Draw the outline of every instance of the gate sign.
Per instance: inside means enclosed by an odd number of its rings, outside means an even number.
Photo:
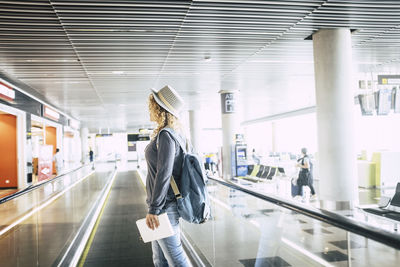
[[[5,100],[8,101],[13,101],[15,98],[15,92],[12,88],[1,82],[0,83],[0,98]]]
[[[234,93],[222,93],[221,96],[221,103],[222,113],[224,114],[235,113],[235,106],[236,102],[235,95]]]
[[[400,75],[378,75],[378,84],[381,85],[399,85],[400,83]]]

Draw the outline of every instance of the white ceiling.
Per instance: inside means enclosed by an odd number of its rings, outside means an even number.
[[[217,92],[222,89],[240,89],[244,112],[244,119],[251,119],[310,106],[315,103],[314,96],[312,41],[305,39],[318,29],[344,27],[353,29],[353,52],[356,71],[367,73],[383,71],[392,73],[399,70],[400,50],[400,1],[350,1],[345,0],[327,1],[303,1],[299,0],[273,1],[237,1],[233,0],[207,1],[197,0],[191,1],[107,0],[42,0],[30,1],[17,0],[13,1],[0,1],[0,69],[30,86],[43,95],[53,104],[78,119],[93,130],[109,127],[114,130],[122,130],[148,124],[147,103],[149,88],[160,88],[166,84],[171,85],[185,97],[189,108],[215,108],[215,116],[219,116],[219,97]]]

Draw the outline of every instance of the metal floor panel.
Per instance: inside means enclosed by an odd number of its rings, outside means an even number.
[[[147,208],[145,202],[146,195],[137,172],[135,171],[130,171],[126,172],[119,172],[112,188],[99,224],[88,254],[83,266],[153,266],[152,259],[151,243],[144,243],[140,240],[140,236],[136,226],[136,220],[143,218],[147,213]]]

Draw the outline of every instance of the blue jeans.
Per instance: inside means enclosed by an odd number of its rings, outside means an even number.
[[[167,212],[168,217],[175,233],[174,235],[169,237],[154,241],[152,241],[153,262],[155,267],[174,266],[190,266],[186,255],[183,249],[180,238],[179,217],[176,203],[172,203],[163,211]]]

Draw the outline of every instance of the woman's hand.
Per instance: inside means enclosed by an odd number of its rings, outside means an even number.
[[[158,216],[156,215],[151,214],[147,214],[146,217],[146,223],[149,228],[153,230],[156,228],[158,228],[159,224]]]

